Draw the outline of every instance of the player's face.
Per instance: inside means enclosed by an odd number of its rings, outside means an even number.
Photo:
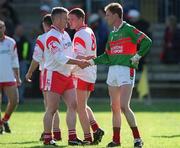
[[[71,29],[76,29],[80,26],[78,26],[79,22],[79,19],[76,15],[72,14],[67,15],[69,16],[69,25]]]
[[[107,10],[106,13],[106,19],[108,23],[108,25],[113,26],[114,22],[114,19],[115,17],[113,13],[110,12],[112,11]]]
[[[50,28],[51,27],[47,24],[43,22],[42,24],[44,32],[48,32]]]

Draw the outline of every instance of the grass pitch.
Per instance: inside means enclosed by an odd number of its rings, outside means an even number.
[[[133,100],[131,105],[133,110],[135,111],[136,117],[138,122],[138,126],[144,142],[144,148],[180,148],[180,101],[176,100],[170,100],[152,101],[152,105],[146,105],[142,102],[135,101]],[[44,112],[44,108],[42,99],[36,100],[29,100],[27,99],[26,103],[22,105],[19,105],[16,111],[13,115],[10,121],[10,124],[12,132],[10,135],[6,133],[0,136],[0,148],[40,148],[45,146],[39,140],[40,135],[43,129],[42,120]],[[108,99],[92,99],[88,102],[94,111],[97,120],[101,128],[105,130],[105,135],[101,143],[97,146],[85,146],[88,147],[93,147],[102,148],[106,146],[110,142],[112,138],[112,130],[111,115],[109,103]],[[121,135],[121,148],[133,148],[133,140],[130,128],[128,126],[124,116],[123,116]],[[62,135],[62,141],[58,143],[59,147],[68,147],[67,142],[67,129],[65,121],[66,111],[65,105],[61,102],[60,109],[60,124]],[[77,119],[77,132],[79,137],[83,140],[83,135],[81,127]],[[2,110],[4,111],[6,105],[2,105]]]

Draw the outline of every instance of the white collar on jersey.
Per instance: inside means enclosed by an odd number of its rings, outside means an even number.
[[[117,32],[123,25],[124,21],[123,20],[117,29],[114,25],[114,32]]]

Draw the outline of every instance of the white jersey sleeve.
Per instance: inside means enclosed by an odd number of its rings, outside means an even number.
[[[33,55],[33,59],[39,63],[39,70],[43,70],[44,68],[44,55],[45,45],[46,37],[47,33],[45,33],[39,36],[38,37],[36,41],[36,43],[34,49]]]
[[[11,49],[12,63],[12,67],[15,68],[19,68],[19,62],[18,58],[17,49],[16,43],[14,39],[12,39],[12,45]]]
[[[40,63],[43,59],[44,45],[40,37],[41,36],[39,36],[36,41],[35,48],[34,46],[33,58],[34,60]]]

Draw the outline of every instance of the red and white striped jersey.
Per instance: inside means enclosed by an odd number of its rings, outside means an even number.
[[[4,41],[0,41],[0,82],[13,82],[17,81],[15,79],[13,68],[19,68],[19,63],[18,59],[16,43],[14,39],[7,36],[5,36],[3,40]]]
[[[44,68],[50,71],[56,71],[66,76],[70,76],[71,75],[71,71],[74,66],[73,65],[65,64],[68,62],[69,58],[73,58],[74,56],[72,48],[72,43],[70,38],[67,32],[63,31],[64,32],[60,32],[55,26],[52,26],[51,30],[47,33],[46,39],[45,43],[46,43],[45,47],[44,56],[45,61],[44,66]]]
[[[33,55],[33,59],[39,63],[39,69],[41,72],[44,68],[44,53],[45,45],[46,37],[47,33],[45,33],[43,34],[38,36],[37,41],[36,39],[36,43],[34,49]]]
[[[73,49],[76,55],[87,56],[95,56],[96,58],[96,39],[94,34],[91,28],[84,26],[83,26],[75,33],[73,41]],[[76,78],[77,77],[83,80],[91,83],[95,83],[97,75],[97,66],[91,66],[84,69],[77,68],[79,69],[75,70],[74,69],[73,76],[74,74]]]

